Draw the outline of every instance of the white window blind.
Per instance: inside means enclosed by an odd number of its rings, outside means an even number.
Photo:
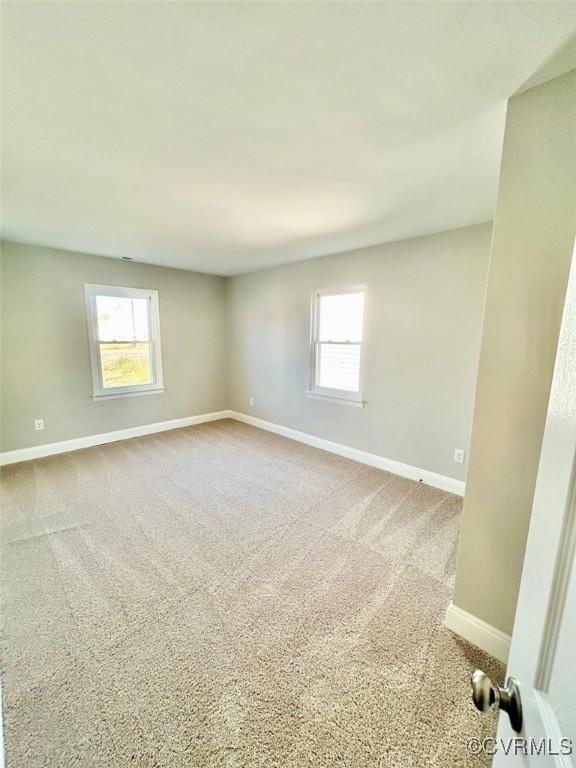
[[[360,371],[362,348],[364,304],[364,289],[350,289],[342,292],[319,292],[315,293],[313,347],[313,390],[317,392],[358,399],[360,394]]]

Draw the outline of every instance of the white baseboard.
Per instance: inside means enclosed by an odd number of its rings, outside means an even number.
[[[463,497],[466,483],[458,480],[341,444],[228,409],[216,412],[203,414],[92,435],[0,453],[0,466],[26,461],[118,441],[226,418],[231,418],[330,452],[392,473],[403,477],[421,482]]]
[[[506,664],[508,660],[511,638],[506,634],[473,615],[455,605],[451,602],[448,608],[445,619],[445,626],[450,630],[500,661]]]
[[[465,483],[461,481],[377,455],[357,449],[271,422],[256,418],[240,412],[230,411],[229,417],[254,426],[342,456],[392,473],[413,480],[420,481],[426,484],[463,497],[465,490]]]
[[[0,466],[16,463],[114,442],[193,425],[231,417],[229,410],[214,412],[138,426],[106,433],[95,434],[63,441],[41,445],[0,453]]]

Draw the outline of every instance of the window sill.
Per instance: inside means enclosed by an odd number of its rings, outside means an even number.
[[[117,392],[102,394],[93,394],[93,401],[101,401],[131,397],[137,396],[154,395],[162,394],[164,391],[164,387],[155,387],[148,389],[136,390],[124,392]]]
[[[351,398],[319,392],[312,390],[307,390],[306,393],[307,397],[311,399],[316,399],[343,405],[361,408],[365,407],[366,403],[363,399],[355,397]]]

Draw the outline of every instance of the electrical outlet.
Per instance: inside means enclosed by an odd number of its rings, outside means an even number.
[[[454,454],[454,461],[458,463],[464,463],[465,457],[465,451],[462,449],[455,449]]]
[[[249,402],[250,407],[254,407],[254,398],[252,397],[250,397]]]
[[[35,429],[36,431],[40,431],[44,430],[44,420],[42,419],[37,419],[34,421]]]

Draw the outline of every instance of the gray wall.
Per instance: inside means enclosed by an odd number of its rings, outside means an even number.
[[[576,230],[576,71],[512,98],[509,102],[483,328],[468,477],[454,597],[455,604],[508,634],[512,630],[566,286]]]
[[[473,227],[299,263],[228,279],[28,245],[2,244],[2,450],[9,450],[223,409],[228,407],[390,458],[462,480],[466,468],[453,462],[453,448],[468,446],[491,227],[490,223]],[[93,402],[92,395],[83,288],[85,282],[159,289],[165,394]],[[367,285],[365,373],[365,410],[308,399],[310,297],[313,289],[362,283]],[[34,431],[34,418],[45,418],[44,432]],[[249,397],[255,398],[255,408],[249,408]]]
[[[229,368],[229,404],[232,409],[454,478],[464,479],[465,467],[452,461],[455,447],[468,449],[491,230],[490,223],[322,258],[230,278],[228,285]],[[310,304],[313,289],[353,285],[367,284],[365,372],[365,409],[310,399],[305,394],[309,384]],[[254,397],[255,407],[249,408],[249,398]]]
[[[27,245],[4,243],[2,252],[2,451],[10,450],[218,410],[226,408],[225,363],[225,279],[218,277]],[[84,290],[85,282],[158,289],[159,297],[165,393],[93,402],[87,335]],[[34,418],[45,418],[45,431],[35,432]]]

